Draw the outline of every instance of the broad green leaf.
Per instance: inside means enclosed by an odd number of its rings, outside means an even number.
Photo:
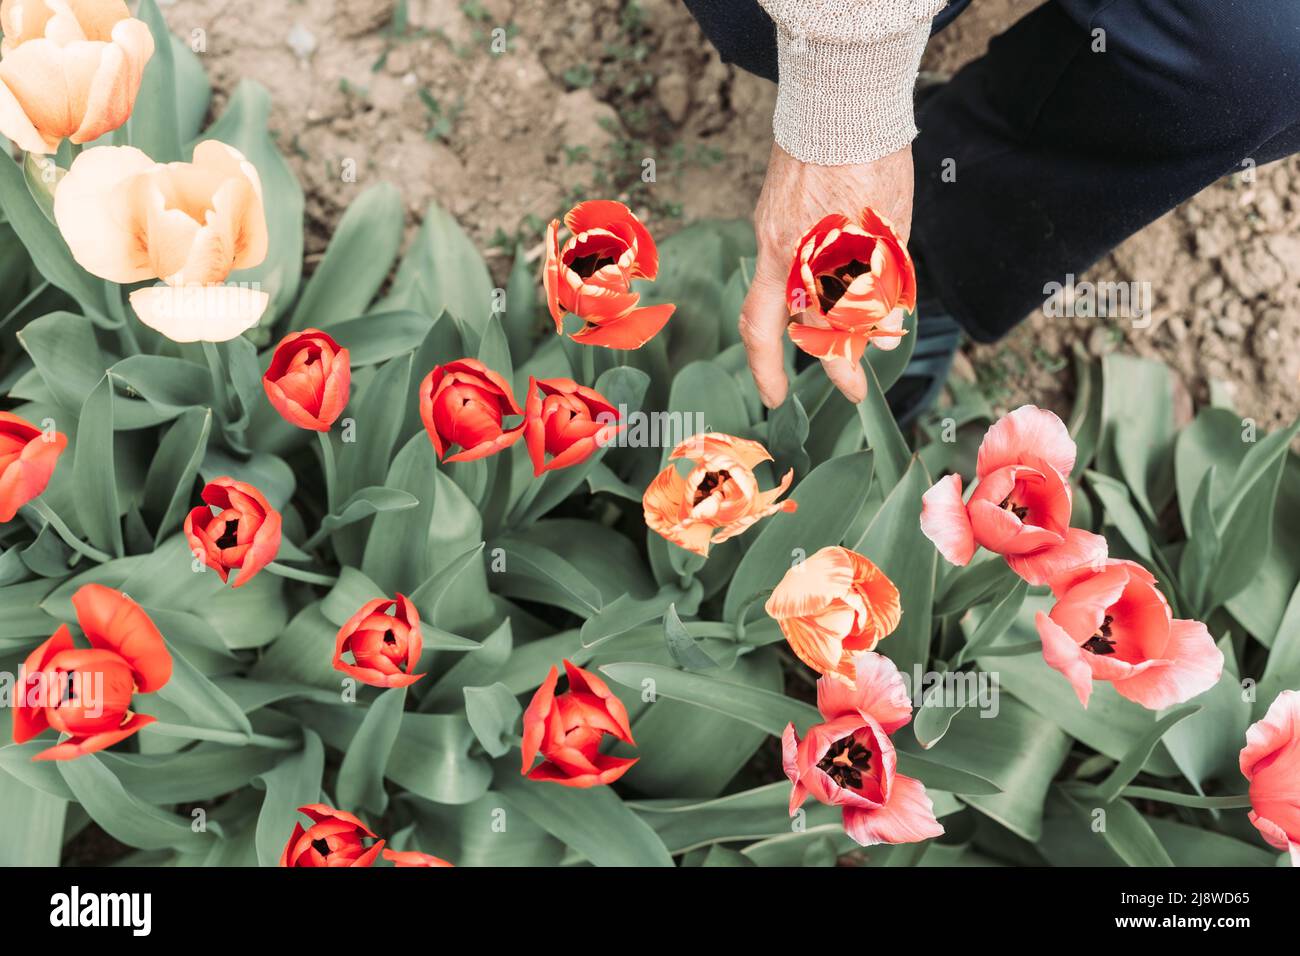
[[[793,565],[824,547],[839,544],[852,519],[866,499],[871,484],[872,456],[871,452],[859,452],[825,462],[796,484],[790,498],[799,505],[796,514],[778,514],[766,520],[736,569],[728,589],[723,613],[726,620],[735,620],[743,602],[762,590],[773,588]]]
[[[265,796],[256,824],[256,850],[259,864],[264,867],[275,866],[297,823],[307,823],[297,808],[320,801],[322,775],[324,767],[324,750],[319,736],[311,728],[303,728],[304,747],[284,759],[254,781],[254,786],[264,790]]]
[[[580,789],[560,786],[550,782],[534,781],[518,775],[514,766],[499,775],[498,789],[516,809],[597,866],[672,866],[672,859],[654,830],[629,809],[609,786]]]
[[[1097,788],[1098,796],[1103,803],[1109,803],[1118,797],[1123,789],[1136,777],[1166,733],[1181,721],[1200,711],[1201,707],[1195,704],[1187,704],[1173,709],[1166,713],[1141,737],[1134,742],[1130,750],[1119,762],[1107,778]]]
[[[365,715],[343,758],[336,785],[338,799],[342,806],[361,809],[381,817],[387,809],[388,796],[383,784],[384,774],[401,725],[406,688],[392,688],[382,691],[366,710]]]
[[[139,799],[127,791],[96,754],[87,754],[72,760],[59,762],[58,770],[86,813],[111,836],[125,844],[142,849],[202,849],[220,835],[211,823],[206,830],[194,830],[189,819],[172,814]]]
[[[199,467],[206,451],[212,420],[211,409],[191,409],[176,420],[163,436],[146,478],[141,509],[157,530],[154,539],[155,547],[180,528],[191,501]]]
[[[682,622],[674,605],[670,604],[663,618],[665,638],[669,654],[678,665],[688,670],[697,671],[716,669],[718,664],[699,644],[691,635]]]
[[[115,469],[112,391],[111,376],[106,372],[96,387],[87,397],[78,420],[78,433],[75,449],[74,478],[77,489],[77,512],[87,536],[95,546],[119,556],[125,554],[120,519],[122,511],[119,501]]]
[[[66,800],[32,788],[0,770],[0,802],[5,808],[5,813],[0,816],[0,867],[51,867],[59,865],[64,837],[65,819],[68,807]]]
[[[500,682],[484,687],[464,687],[463,692],[466,718],[477,739],[489,756],[502,757],[512,748],[509,740],[522,713],[522,708],[514,694]]]
[[[400,191],[390,183],[379,183],[367,189],[351,203],[338,223],[321,262],[305,286],[289,323],[290,329],[317,328],[335,334],[335,327],[349,319],[362,315],[388,275],[401,244],[404,214]],[[341,345],[349,346],[335,335]]]
[[[179,133],[176,70],[171,34],[155,0],[140,0],[135,16],[149,27],[154,43],[154,51],[145,67],[134,106],[124,128],[118,135],[127,144],[141,150],[157,163],[179,162],[183,157]]]
[[[891,489],[900,482],[908,468],[911,454],[888,405],[884,391],[870,363],[863,363],[868,385],[867,395],[863,401],[856,406],[867,448],[875,453],[876,477],[883,489]]]

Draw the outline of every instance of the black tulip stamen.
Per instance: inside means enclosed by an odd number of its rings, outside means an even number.
[[[697,505],[704,500],[725,481],[730,478],[729,471],[721,470],[717,472],[708,472],[697,487],[693,504]]]
[[[1013,502],[1010,493],[999,503],[999,507],[1012,513],[1023,522],[1027,517],[1030,509],[1026,506],[1020,505]]]
[[[585,256],[575,257],[569,265],[570,269],[583,278],[589,278],[605,266],[615,264],[615,259],[606,255],[593,253]]]
[[[1111,616],[1107,615],[1096,633],[1083,644],[1084,649],[1094,654],[1103,655],[1114,654],[1116,641],[1111,637],[1112,632],[1111,627],[1113,620]]]
[[[312,841],[312,847],[322,856],[329,856],[331,851],[327,841],[323,838]]]
[[[238,534],[237,536],[239,522],[236,518],[235,520],[226,520],[224,531],[220,538],[216,542],[217,548],[224,549],[235,547],[238,543]]]
[[[842,739],[833,744],[817,766],[841,787],[853,789],[861,789],[863,782],[863,775],[869,773],[871,754],[870,750],[851,736]]]

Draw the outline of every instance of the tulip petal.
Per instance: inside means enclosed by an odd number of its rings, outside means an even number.
[[[638,349],[655,336],[670,319],[675,309],[674,304],[661,304],[631,310],[622,316],[585,327],[572,335],[572,340],[584,345],[627,350]]]
[[[157,721],[153,716],[135,713],[131,715],[121,726],[113,730],[72,738],[43,751],[31,758],[36,761],[67,760],[103,750],[133,735],[146,726]]]
[[[1036,627],[1043,645],[1043,655],[1046,663],[1066,677],[1086,710],[1091,694],[1093,675],[1085,656],[1089,653],[1044,612],[1040,611],[1035,616]]]
[[[973,556],[976,546],[972,525],[962,495],[962,477],[958,474],[950,474],[937,482],[923,494],[920,522],[922,531],[949,563],[959,566],[966,566]]]
[[[1069,528],[1061,544],[1028,554],[1006,554],[1005,559],[1018,576],[1034,586],[1046,584],[1062,574],[1077,568],[1103,568],[1107,560],[1108,546],[1104,537],[1081,529]]]
[[[1170,625],[1169,641],[1164,660],[1149,662],[1151,666],[1135,669],[1133,676],[1112,682],[1116,692],[1151,710],[1160,710],[1177,705],[1203,693],[1217,684],[1222,674],[1224,657],[1203,623],[1190,620],[1173,620]]]
[[[133,200],[147,184],[134,185],[132,181],[158,167],[143,151],[132,147],[94,147],[80,154],[60,182],[54,196],[54,212],[56,223],[75,260],[90,273],[113,282],[128,284],[156,277],[151,261],[147,239],[147,210],[136,205]]]
[[[932,803],[920,781],[901,775],[894,775],[887,803],[878,809],[868,809],[856,806],[845,806],[843,810],[844,827],[847,835],[862,846],[913,843],[941,836],[945,831],[935,816]]]
[[[82,585],[72,596],[71,600],[76,610],[78,623],[92,646],[114,651],[130,666],[135,676],[138,690],[144,693],[156,691],[167,683],[172,673],[173,661],[160,631],[145,611],[133,600],[121,592],[97,583]]]
[[[1044,459],[1067,482],[1075,463],[1077,448],[1065,425],[1058,416],[1051,412],[1032,405],[1024,405],[1004,416],[988,429],[979,449],[977,463],[977,475],[981,478],[997,469],[1023,463],[1026,457],[1032,455]]]
[[[130,294],[130,303],[141,322],[175,342],[184,343],[203,341],[222,342],[234,339],[257,324],[269,305],[269,293],[242,286],[217,285],[177,287],[160,285],[141,289]]]

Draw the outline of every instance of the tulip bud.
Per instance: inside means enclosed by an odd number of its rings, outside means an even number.
[[[35,426],[15,414],[0,411],[0,524],[12,520],[20,507],[43,493],[52,475],[58,458],[67,445],[66,436],[55,431],[51,441]]]
[[[525,410],[525,438],[536,476],[547,471],[567,467],[581,463],[614,438],[622,426],[618,425],[619,413],[605,398],[593,389],[579,385],[571,379],[561,378],[539,380],[530,378]]]
[[[186,517],[183,530],[193,552],[202,558],[205,564],[219,573],[223,582],[228,580],[229,570],[239,570],[234,587],[242,586],[276,557],[281,539],[281,516],[254,486],[223,475],[208,483],[200,496],[210,507],[196,507]],[[218,509],[215,515],[210,508]]]
[[[584,788],[615,782],[635,763],[637,758],[622,758],[600,753],[598,748],[605,735],[634,745],[625,706],[599,677],[564,659],[569,690],[557,695],[558,670],[553,666],[523,715],[522,773],[531,779]],[[544,760],[535,767],[531,766],[539,751]]]
[[[427,433],[440,460],[451,461],[469,461],[489,456],[512,445],[523,433],[523,423],[509,429],[503,429],[503,419],[509,415],[522,415],[507,381],[476,359],[464,358],[434,368],[422,381],[419,391],[419,410]],[[463,450],[451,456],[446,454],[454,444]]]
[[[320,804],[311,804],[298,809],[312,820],[312,826],[305,829],[298,822],[284,850],[279,865],[283,867],[371,867],[384,848],[384,840],[378,840],[367,847],[366,840],[377,840],[376,835],[354,815]]]
[[[411,673],[419,663],[422,652],[422,641],[417,608],[400,592],[395,599],[381,598],[370,601],[348,620],[337,634],[333,666],[366,684],[379,687],[406,687],[425,676]],[[352,655],[353,662],[344,661],[343,654]]]
[[[278,345],[262,381],[268,400],[284,419],[297,427],[322,432],[327,432],[348,403],[350,379],[349,351],[341,347],[327,334],[314,328],[288,334]]]

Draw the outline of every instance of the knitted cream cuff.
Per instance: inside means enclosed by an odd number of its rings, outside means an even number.
[[[930,29],[929,22],[920,22],[896,34],[864,44],[842,43],[799,36],[778,25],[779,88],[773,126],[776,141],[787,153],[804,162],[825,165],[861,164],[873,161],[907,146],[917,134],[913,114],[913,89]]]

